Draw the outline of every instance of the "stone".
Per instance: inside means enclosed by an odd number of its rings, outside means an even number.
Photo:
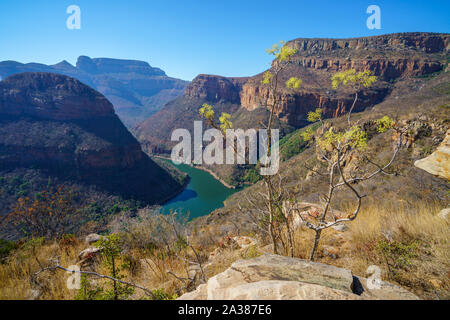
[[[369,289],[367,285],[368,279],[365,278],[355,277],[355,282],[361,285],[360,290],[362,289],[361,297],[366,300],[420,300],[417,296],[406,290],[400,287],[381,280],[380,281],[380,287],[377,289]]]
[[[267,254],[254,259],[237,261],[227,270],[210,278],[207,283],[198,286],[196,290],[182,295],[178,300],[338,300],[383,299],[419,299],[415,295],[404,289],[382,281],[378,289],[367,289],[367,279],[354,277],[350,270],[324,264],[294,258],[290,258],[271,254]]]
[[[449,128],[443,141],[433,153],[429,156],[420,160],[418,160],[413,164],[417,167],[443,179],[450,180],[450,130]]]
[[[98,241],[102,238],[102,236],[92,233],[94,234],[88,234],[90,235],[86,236],[85,241],[89,244],[91,244]]]
[[[445,221],[448,217],[449,212],[450,214],[450,208],[447,208],[442,210],[438,213],[437,217],[438,216],[440,218],[444,219]]]
[[[94,247],[90,247],[80,252],[78,256],[79,260],[82,260],[89,259],[97,255],[101,250],[100,248]]]

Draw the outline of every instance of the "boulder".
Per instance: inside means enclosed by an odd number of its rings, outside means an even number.
[[[179,300],[338,300],[383,299],[418,299],[416,296],[401,288],[383,281],[376,290],[367,288],[367,279],[354,277],[350,270],[304,260],[268,254],[251,260],[238,260],[227,270],[210,278],[206,284],[202,284],[195,290],[181,296]]]
[[[447,219],[450,212],[450,208],[447,208],[442,210],[438,213],[438,217],[443,219],[445,220]]]
[[[90,244],[94,243],[98,241],[102,238],[102,236],[92,233],[94,234],[89,234],[85,239],[86,243]]]
[[[423,159],[417,161],[413,164],[417,167],[443,179],[450,180],[450,129],[446,132],[446,136],[443,141],[433,153],[429,156]]]
[[[83,260],[88,259],[97,255],[101,250],[100,248],[94,247],[90,247],[80,252],[78,256],[79,260]]]

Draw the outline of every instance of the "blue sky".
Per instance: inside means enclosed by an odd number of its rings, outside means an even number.
[[[163,1],[141,0],[41,0],[0,0],[0,60],[15,60],[21,62],[37,62],[53,64],[65,59],[74,65],[79,55],[143,60],[166,71],[169,76],[190,80],[200,73],[217,74],[227,76],[247,76],[256,74],[266,69],[271,60],[264,50],[280,40],[289,40],[300,37],[327,37],[332,38],[366,36],[397,32],[419,31],[440,32],[450,32],[450,0],[369,1],[349,0],[320,1],[288,0],[283,1],[247,0],[208,0]],[[369,30],[366,26],[366,8],[373,3],[381,8],[382,30]],[[81,30],[67,30],[66,25],[67,16],[66,8],[73,3],[81,8]]]

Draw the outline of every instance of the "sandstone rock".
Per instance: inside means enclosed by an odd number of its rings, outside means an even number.
[[[90,234],[87,236],[86,237],[85,241],[89,244],[91,244],[98,241],[103,237],[97,234]]]
[[[311,203],[303,202],[291,202],[287,201],[283,203],[283,213],[291,224],[294,231],[303,225],[305,225],[305,221],[316,223],[316,219],[323,213],[323,209],[319,205]],[[346,214],[340,211],[336,210],[332,210],[327,213],[328,218],[332,215],[337,218],[341,218],[346,216]],[[347,230],[347,226],[343,223],[335,225],[332,228],[338,231],[343,232]]]
[[[445,220],[448,219],[448,216],[450,212],[450,208],[447,208],[442,210],[438,213],[438,217],[439,217]]]
[[[428,172],[434,175],[447,180],[450,180],[450,129],[449,129],[444,140],[440,145],[435,152],[434,152],[429,156],[423,159],[419,160],[414,163],[415,166]]]
[[[368,279],[364,278],[355,277],[355,283],[359,283],[361,286],[359,289],[364,291],[361,293],[360,297],[366,300],[420,300],[417,296],[406,290],[402,288],[381,280],[380,281],[380,287],[377,289],[369,289],[367,285]]]
[[[186,87],[185,94],[186,97],[207,99],[209,101],[216,101],[225,100],[231,102],[240,103],[240,98],[239,94],[242,86],[249,78],[229,78],[220,76],[200,74]]]
[[[362,298],[349,292],[333,289],[322,286],[295,281],[269,280],[264,280],[258,282],[244,283],[228,289],[219,295],[214,291],[208,290],[208,285],[201,285],[197,292],[184,295],[179,298],[181,300],[213,300],[357,300]]]
[[[78,256],[79,260],[83,260],[88,259],[95,256],[99,253],[100,253],[101,249],[96,247],[90,247],[80,252]]]
[[[268,254],[251,260],[241,260],[233,263],[231,267],[224,272],[209,279],[207,283],[199,286],[195,291],[187,293],[178,299],[183,300],[258,300],[262,299],[271,300],[348,300],[371,299],[417,299],[416,296],[403,289],[382,281],[380,287],[375,290],[367,288],[367,279],[354,277],[350,271],[332,266],[308,261]]]

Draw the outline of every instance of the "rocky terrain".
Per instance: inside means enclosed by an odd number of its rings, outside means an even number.
[[[187,82],[167,76],[163,70],[150,66],[147,62],[131,60],[126,60],[103,58],[92,58],[85,56],[80,56],[75,67],[66,61],[51,65],[47,65],[36,63],[23,64],[15,61],[6,61],[0,62],[0,79],[4,79],[11,75],[24,72],[48,72],[66,75],[77,79],[102,93],[114,106],[115,110],[119,117],[126,126],[131,127],[153,114],[166,103],[176,98],[182,94]]]
[[[283,87],[280,94],[281,104],[275,112],[280,122],[274,126],[282,129],[282,136],[307,125],[307,113],[319,107],[327,118],[336,118],[348,112],[355,98],[346,90],[334,91],[331,85],[331,76],[336,72],[351,69],[359,71],[369,70],[380,79],[373,87],[359,92],[359,98],[354,110],[358,112],[371,108],[390,98],[398,82],[413,82],[420,78],[444,71],[448,64],[449,59],[448,54],[450,39],[449,34],[417,33],[402,33],[374,37],[347,39],[296,39],[287,43],[299,51],[293,58],[293,63],[283,72],[281,83],[294,76],[304,80],[299,90],[295,91]],[[187,87],[183,96],[169,103],[155,115],[146,120],[134,129],[134,133],[146,151],[154,153],[169,153],[174,143],[170,142],[170,134],[176,128],[192,129],[194,119],[199,121],[198,108],[206,102],[215,106],[218,112],[231,112],[234,128],[260,128],[267,118],[261,107],[269,91],[261,85],[262,74],[247,78],[228,78],[212,75],[200,75]],[[245,174],[234,168],[219,168],[217,172],[223,179],[232,184],[239,184]]]
[[[75,79],[66,76],[48,73],[22,73],[8,78],[0,82],[0,170],[2,178],[1,214],[6,214],[9,206],[17,199],[19,194],[26,195],[43,189],[51,177],[59,180],[60,183],[76,183],[87,187],[92,186],[104,194],[142,201],[143,203],[152,204],[166,200],[181,190],[183,182],[178,181],[144,154],[139,144],[123,125],[115,113],[112,104],[101,94]],[[14,179],[24,179],[24,189],[19,193],[13,188],[9,188]],[[30,171],[34,172],[33,179],[29,179]]]
[[[239,260],[235,262],[225,271],[210,278],[206,284],[202,284],[195,291],[182,295],[178,300],[379,300],[418,300],[417,296],[400,287],[381,281],[376,288],[367,285],[368,280],[354,276],[350,270],[304,260],[268,254],[249,260]]]

